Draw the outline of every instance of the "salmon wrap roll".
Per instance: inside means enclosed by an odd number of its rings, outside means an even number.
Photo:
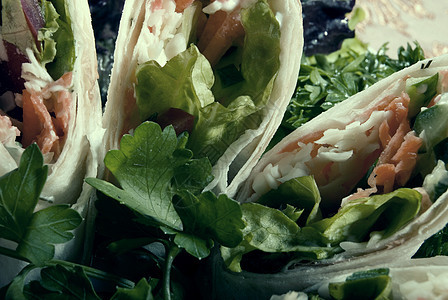
[[[1,76],[0,87],[0,176],[7,176],[12,171],[18,168],[25,149],[36,143],[43,156],[43,163],[48,166],[48,174],[35,211],[54,205],[67,204],[77,211],[85,220],[88,216],[93,189],[83,181],[85,177],[97,177],[102,159],[102,140],[104,132],[101,125],[102,110],[98,84],[97,62],[88,1],[40,0],[23,1],[17,0],[1,0],[0,59]],[[17,261],[10,262],[0,255],[0,286],[7,283],[14,271],[9,272],[8,265],[17,273]],[[60,257],[79,257],[82,251],[72,250],[77,247],[82,248],[83,236],[81,233],[79,240],[75,239],[76,246],[62,247],[58,251]]]
[[[178,133],[188,132],[189,138],[187,148],[191,149],[196,157],[208,157],[213,165],[214,181],[206,188],[231,195],[235,193],[240,183],[249,175],[250,171],[267,146],[280,122],[294,90],[299,69],[303,45],[301,6],[299,1],[233,0],[199,1],[149,0],[127,0],[125,4],[118,35],[110,84],[104,117],[106,149],[117,149],[122,135],[131,131],[143,121],[155,121],[163,127],[172,124]]]
[[[422,61],[391,75],[337,105],[296,129],[263,156],[237,194],[236,199],[243,203],[243,217],[247,222],[244,241],[236,248],[221,248],[222,263],[230,270],[216,273],[218,287],[221,282],[229,288],[235,284],[242,289],[252,287],[252,292],[261,297],[290,290],[301,290],[317,282],[320,274],[410,260],[426,240],[444,228],[448,221],[448,173],[447,169],[448,121],[448,56],[441,56]]]

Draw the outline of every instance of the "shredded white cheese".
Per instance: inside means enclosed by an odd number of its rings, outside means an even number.
[[[366,121],[362,123],[358,121],[353,122],[341,129],[333,128],[327,129],[324,133],[322,137],[313,143],[305,144],[298,142],[298,151],[286,154],[276,163],[267,165],[264,170],[255,176],[252,186],[255,193],[250,199],[254,199],[272,189],[276,189],[282,183],[297,177],[309,175],[322,176],[317,170],[321,170],[330,163],[332,163],[328,176],[328,182],[317,182],[322,193],[329,192],[336,186],[341,186],[344,182],[348,182],[347,178],[359,171],[360,162],[363,162],[366,157],[380,147],[378,135],[379,126],[382,121],[386,119],[389,113],[384,111],[374,111]],[[310,156],[315,144],[321,145],[315,157]]]
[[[427,276],[427,280],[419,282],[414,280],[409,281],[404,283],[400,285],[400,292],[405,298],[410,300],[425,299],[432,299],[436,300],[441,299],[448,299],[448,273],[443,273],[436,275],[428,272]]]
[[[156,1],[152,0],[146,4],[146,12],[142,30],[134,51],[137,58],[138,65],[151,60],[157,61],[161,66],[165,65],[168,60],[185,50],[187,46],[187,41],[181,32],[178,32],[182,21],[182,13],[175,12],[176,5],[174,1],[163,1],[161,9],[156,6]]]
[[[26,54],[30,62],[22,64],[22,78],[25,79],[25,88],[29,90],[40,91],[49,84],[53,82],[52,78],[47,71],[38,61],[35,56],[33,51],[30,48],[26,49]]]
[[[241,8],[245,8],[249,6],[255,2],[255,0],[216,0],[208,5],[208,6],[204,7],[203,12],[207,14],[213,14],[220,10],[222,11],[229,12],[227,13],[234,11],[237,7],[239,4]]]

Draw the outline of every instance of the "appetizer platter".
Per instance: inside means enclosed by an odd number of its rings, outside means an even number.
[[[443,39],[434,44],[422,25],[417,33],[410,19],[438,21],[445,4],[395,1],[390,10],[396,17],[393,22],[382,22],[383,2],[344,0],[90,0],[2,0],[0,63],[2,70],[0,105],[0,299],[232,299],[400,299],[433,298],[447,294],[448,190],[448,58]],[[393,43],[382,41],[375,32],[385,26],[400,28]]]

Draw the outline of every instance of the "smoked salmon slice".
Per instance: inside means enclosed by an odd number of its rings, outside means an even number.
[[[386,110],[392,112],[391,116],[380,125],[379,133],[379,137],[383,150],[378,160],[377,166],[374,169],[368,180],[369,185],[373,188],[377,188],[380,192],[387,193],[392,192],[395,186],[404,186],[409,179],[417,161],[417,154],[418,150],[422,144],[422,139],[416,136],[414,132],[411,130],[409,121],[407,117],[410,98],[405,92],[399,97],[398,97],[389,104]]]
[[[198,42],[198,47],[201,52],[208,60],[212,66],[216,65],[220,59],[234,43],[237,43],[241,41],[245,34],[240,17],[240,10],[239,8],[230,13],[220,10],[209,16]]]
[[[70,72],[65,74],[59,79],[46,87],[40,91],[35,91],[23,90],[23,122],[22,143],[24,147],[28,147],[31,143],[36,142],[43,153],[53,152],[56,158],[62,150],[68,130],[71,107],[71,96],[68,89],[71,84],[72,77],[72,73]]]

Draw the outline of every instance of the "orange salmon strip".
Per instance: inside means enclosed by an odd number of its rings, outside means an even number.
[[[65,74],[59,79],[45,88],[40,92],[23,90],[23,122],[22,143],[24,147],[28,147],[31,143],[36,142],[43,153],[54,152],[56,158],[60,153],[67,134],[70,116],[71,96],[67,89],[71,85],[72,73],[70,72]],[[51,95],[47,100],[43,97],[52,87],[61,85],[66,89],[51,93]]]

